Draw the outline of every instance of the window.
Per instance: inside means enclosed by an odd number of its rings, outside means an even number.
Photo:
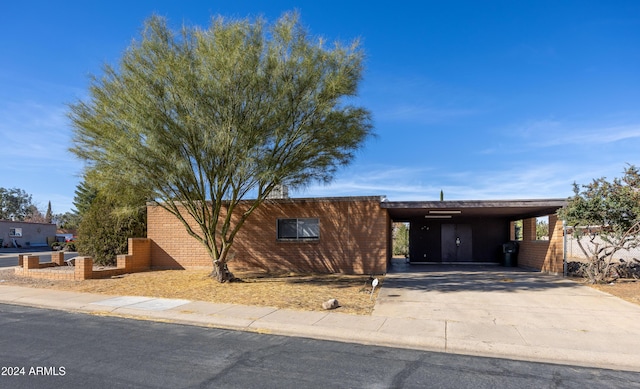
[[[9,231],[9,236],[12,237],[22,237],[22,228],[10,228]]]
[[[548,216],[543,216],[545,217],[538,217],[536,220],[536,240],[549,240],[549,220]]]
[[[277,240],[319,240],[319,218],[293,218],[291,219],[277,219]]]
[[[512,240],[518,241],[522,241],[523,239],[523,220],[521,219],[514,222],[513,223],[513,233]]]

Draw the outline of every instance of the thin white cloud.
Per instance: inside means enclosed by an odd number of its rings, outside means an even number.
[[[621,126],[612,126],[604,127],[593,130],[587,130],[586,132],[574,134],[569,137],[562,137],[557,139],[553,144],[595,144],[612,143],[632,139],[640,138],[640,124],[635,125]]]
[[[0,186],[21,188],[33,196],[34,203],[40,210],[46,210],[47,203],[51,200],[54,213],[64,213],[72,208],[73,193],[78,181],[78,173],[82,168],[81,163],[69,153],[71,131],[66,115],[66,107],[59,105],[49,105],[32,101],[5,101],[0,104],[0,164],[3,178]]]
[[[422,178],[430,176],[433,172],[433,168],[419,168],[373,165],[355,167],[344,172],[328,185],[318,184],[313,184],[293,194],[299,197],[309,196],[314,197],[347,196],[386,195],[395,199],[413,199],[429,197],[434,190],[430,185],[421,183]]]
[[[368,105],[373,109],[376,121],[398,123],[405,123],[410,122],[421,125],[445,122],[486,112],[487,98],[472,91],[453,85],[432,80],[421,75],[391,76],[384,76],[378,75],[379,79],[384,81],[374,84],[366,82],[362,95],[363,102],[372,102]]]
[[[542,164],[532,160],[530,165],[522,165],[496,170],[489,170],[480,173],[469,171],[441,172],[434,170],[417,170],[392,168],[387,172],[379,172],[375,176],[356,174],[343,175],[329,185],[313,185],[293,196],[302,197],[384,195],[391,201],[439,200],[440,189],[444,192],[446,200],[522,199],[529,198],[564,198],[570,196],[573,182],[587,183],[592,177],[586,177],[591,170],[579,175],[573,174],[570,167],[560,164]]]
[[[510,168],[467,175],[467,182],[457,181],[458,185],[452,185],[449,192],[457,199],[510,199],[566,197],[570,195],[572,180],[562,166],[551,164],[545,165],[532,162],[530,166],[514,166]]]
[[[601,125],[566,122],[558,120],[550,120],[546,119],[537,121],[529,122],[523,125],[516,126],[515,130],[509,130],[508,133],[515,134],[535,147],[546,147],[568,145],[600,145],[632,139],[640,139],[640,123],[626,124],[622,125],[618,124],[599,124]]]
[[[8,103],[0,107],[0,135],[4,141],[0,143],[0,161],[9,165],[18,158],[22,163],[33,164],[40,160],[43,165],[54,163],[64,163],[72,159],[67,150],[70,144],[71,132],[66,116],[66,108],[58,106],[49,106],[32,102]]]

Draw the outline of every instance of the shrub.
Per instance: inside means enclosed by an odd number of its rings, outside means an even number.
[[[79,226],[78,239],[75,245],[81,255],[91,256],[98,265],[115,265],[117,254],[126,254],[128,238],[133,237],[144,237],[146,233],[146,208],[142,207],[136,210],[125,212],[115,204],[103,196],[98,195],[84,215]]]
[[[64,249],[65,251],[69,251],[73,252],[77,251],[77,248],[75,243],[73,242],[67,242],[66,244],[65,242]]]

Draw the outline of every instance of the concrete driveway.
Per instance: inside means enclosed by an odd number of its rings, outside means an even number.
[[[415,328],[406,328],[407,335],[414,331],[416,336],[425,336],[424,332],[444,327],[447,350],[453,352],[468,352],[476,354],[528,355],[533,359],[553,354],[561,360],[563,355],[579,353],[584,360],[611,367],[621,366],[640,368],[640,306],[625,301],[613,296],[562,278],[521,269],[496,266],[463,266],[409,265],[395,261],[394,268],[386,276],[373,312],[374,316],[405,318],[415,323]]]

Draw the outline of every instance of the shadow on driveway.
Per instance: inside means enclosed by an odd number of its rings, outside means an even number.
[[[424,291],[454,292],[467,291],[490,292],[496,291],[503,292],[531,291],[564,288],[576,288],[577,284],[573,281],[565,280],[561,276],[547,275],[539,272],[517,268],[492,265],[415,265],[406,264],[402,261],[394,261],[392,267],[385,278],[384,288],[397,288]]]

